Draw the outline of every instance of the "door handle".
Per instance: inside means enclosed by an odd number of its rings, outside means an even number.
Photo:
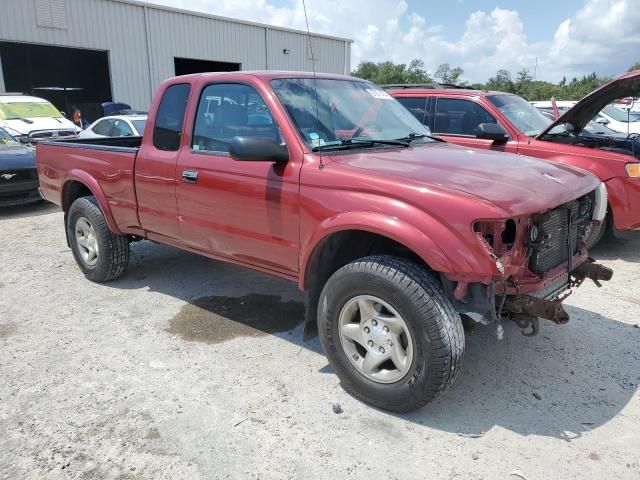
[[[196,183],[198,178],[198,171],[194,170],[183,170],[182,174],[182,178],[184,182],[189,183]]]

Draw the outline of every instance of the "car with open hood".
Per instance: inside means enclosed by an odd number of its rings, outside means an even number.
[[[606,205],[603,184],[589,172],[520,156],[464,148],[432,138],[428,130],[381,88],[353,77],[296,72],[267,71],[186,75],[162,82],[153,101],[143,136],[44,142],[37,145],[37,160],[43,195],[64,208],[64,231],[79,268],[90,281],[107,282],[126,273],[131,241],[148,239],[294,281],[307,295],[305,339],[319,333],[326,354],[345,387],[359,397],[386,410],[407,411],[422,406],[445,390],[459,372],[465,345],[462,319],[493,325],[501,338],[503,321],[514,321],[529,334],[537,334],[539,317],[563,325],[569,318],[561,303],[563,295],[589,277],[595,281],[611,279],[612,271],[590,260],[585,242],[592,226],[604,218]]]
[[[626,74],[608,83],[588,95],[554,121],[519,96],[500,92],[473,90],[398,89],[389,91],[438,137],[463,146],[518,154],[581,168],[595,174],[606,185],[608,196],[608,215],[604,222],[592,230],[588,243],[593,246],[607,230],[620,238],[640,237],[640,153],[636,135],[594,135],[588,131],[589,122],[616,99],[636,95],[640,92],[640,70]]]

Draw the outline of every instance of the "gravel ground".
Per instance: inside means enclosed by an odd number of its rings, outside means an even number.
[[[85,281],[65,244],[61,213],[55,206],[43,205],[0,211],[0,479],[70,479],[349,478],[572,479],[640,479],[640,296],[640,242],[610,243],[600,246],[594,255],[615,269],[614,279],[601,289],[587,283],[566,301],[573,320],[563,328],[543,323],[539,337],[525,338],[514,325],[505,325],[505,339],[498,341],[492,328],[477,328],[468,336],[465,363],[452,389],[426,408],[408,415],[393,415],[367,406],[346,395],[323,355],[318,340],[302,343],[303,298],[293,284],[149,242],[135,243],[129,271],[122,279],[102,286]],[[334,414],[334,404],[344,411]]]

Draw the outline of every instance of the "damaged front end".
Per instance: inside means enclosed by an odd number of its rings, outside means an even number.
[[[609,281],[614,273],[611,269],[595,262],[587,253],[586,240],[592,228],[604,219],[606,212],[606,191],[602,184],[597,190],[542,214],[538,214],[497,221],[478,221],[472,227],[479,241],[495,262],[497,273],[490,280],[483,282],[471,281],[463,275],[447,275],[443,280],[457,311],[482,324],[498,322],[498,338],[502,336],[501,320],[512,320],[523,329],[523,334],[530,336],[538,334],[540,317],[559,325],[569,322],[569,316],[561,304],[585,279],[591,279],[600,287],[602,281]]]

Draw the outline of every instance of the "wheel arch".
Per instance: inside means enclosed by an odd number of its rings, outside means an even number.
[[[73,202],[79,198],[86,196],[94,196],[98,202],[98,204],[104,216],[109,229],[115,234],[122,234],[115,222],[106,196],[95,178],[86,172],[81,170],[73,170],[69,171],[69,175],[63,185],[61,196],[61,206],[65,214],[65,219]]]
[[[437,271],[451,271],[453,267],[439,246],[424,232],[396,218],[370,212],[362,212],[342,215],[323,222],[320,229],[308,241],[301,257],[299,287],[307,292],[307,305],[304,336],[306,340],[317,335],[316,313],[318,299],[323,286],[331,275],[340,268],[353,260],[375,254],[389,254],[413,260],[430,270]]]
[[[383,240],[389,245],[393,244],[404,249],[416,257],[429,268],[438,271],[449,271],[453,268],[447,257],[439,246],[427,233],[395,217],[369,212],[354,212],[344,214],[325,220],[309,239],[303,248],[300,265],[300,276],[299,285],[302,290],[307,289],[317,267],[321,256],[334,247],[336,243],[341,244],[352,236]]]

